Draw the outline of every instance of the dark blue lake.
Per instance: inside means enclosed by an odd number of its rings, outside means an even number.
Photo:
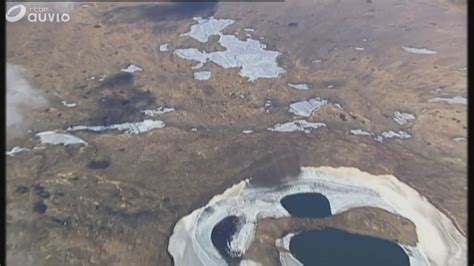
[[[241,254],[231,250],[230,245],[231,239],[232,241],[232,236],[236,233],[239,228],[241,224],[240,218],[236,216],[228,216],[215,225],[211,233],[211,239],[214,246],[218,251],[223,258],[228,262],[235,262],[240,260]]]
[[[312,230],[303,232],[296,235],[291,239],[290,246],[290,250],[294,257],[305,265],[312,266],[406,266],[410,265],[409,258],[403,249],[395,243],[385,240],[373,237],[359,235],[336,229],[327,228],[320,230]]]
[[[331,216],[331,210],[329,200],[323,195],[319,193],[297,193],[299,194],[288,195],[281,199],[281,203],[284,208],[293,216],[298,217],[304,217],[321,218]]]

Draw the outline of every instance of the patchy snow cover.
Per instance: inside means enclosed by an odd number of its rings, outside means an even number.
[[[430,99],[429,102],[445,102],[449,104],[462,104],[466,105],[467,103],[467,98],[465,97],[460,96],[456,96],[451,98],[446,98],[438,97]]]
[[[87,143],[83,140],[75,136],[68,134],[63,133],[59,133],[55,131],[46,131],[35,134],[39,137],[42,144],[46,144],[59,145],[59,144],[66,145],[80,144],[87,145]]]
[[[362,129],[353,129],[349,132],[353,135],[359,135],[368,136],[372,136],[375,134]]]
[[[208,18],[195,17],[194,20],[198,22],[198,24],[192,25],[189,32],[181,35],[184,36],[188,36],[197,40],[200,42],[204,43],[208,41],[209,37],[222,34],[221,32],[228,26],[234,23],[235,21],[231,19],[216,19],[212,17]]]
[[[404,131],[398,130],[400,131],[392,131],[394,130],[385,131],[379,134],[377,134],[361,129],[354,129],[350,130],[351,135],[369,136],[373,137],[374,140],[382,143],[384,139],[395,139],[393,138],[402,139],[408,139],[412,137],[410,134]]]
[[[354,47],[355,50],[359,51],[363,51],[366,49],[362,47]]]
[[[255,131],[250,129],[248,130],[243,130],[242,133],[245,134],[250,134],[254,132]]]
[[[391,138],[406,139],[411,138],[411,136],[409,133],[399,130],[400,131],[395,131],[389,130],[391,131],[385,131],[381,133],[381,136],[384,138],[393,139]]]
[[[402,48],[407,52],[416,54],[420,54],[427,55],[435,54],[438,52],[424,48],[419,48],[407,47],[403,46]]]
[[[165,123],[160,120],[145,120],[141,122],[135,122],[131,123],[129,122],[120,124],[116,124],[105,126],[86,126],[82,125],[69,127],[66,131],[94,131],[99,132],[113,130],[124,131],[129,134],[138,134],[150,131],[154,129],[161,128],[165,128]]]
[[[13,157],[15,154],[25,151],[29,151],[30,149],[16,146],[14,147],[9,151],[6,151],[6,155],[11,156]]]
[[[197,72],[194,72],[194,79],[197,80],[207,80],[211,78],[212,73],[209,71],[201,71]]]
[[[298,90],[308,90],[312,87],[308,84],[302,83],[299,84],[295,83],[288,83],[288,86],[294,88]]]
[[[309,122],[305,120],[296,120],[294,121],[281,124],[277,124],[272,128],[270,128],[266,129],[270,131],[281,132],[301,132],[310,133],[311,129],[317,129],[321,127],[326,127],[326,123],[317,123]]]
[[[461,142],[466,141],[466,138],[462,137],[457,137],[453,138],[453,141],[457,142]]]
[[[63,100],[62,102],[61,100],[61,104],[67,107],[71,107],[69,108],[74,107],[78,104],[74,103],[68,103],[68,102]]]
[[[155,109],[142,110],[139,112],[141,112],[148,116],[155,117],[166,113],[175,111],[175,108],[167,107],[159,107]]]
[[[140,72],[143,71],[143,68],[139,66],[134,64],[131,64],[129,65],[125,68],[121,69],[122,72],[132,73],[136,72]]]
[[[163,43],[165,44],[161,44],[159,47],[159,51],[164,52],[169,51],[169,43]]]
[[[252,39],[240,40],[235,35],[224,35],[222,32],[223,29],[235,21],[227,19],[215,19],[212,17],[206,19],[198,18],[194,19],[199,23],[192,26],[190,32],[183,34],[202,42],[207,42],[209,37],[213,35],[219,35],[218,43],[227,50],[212,52],[200,51],[196,48],[178,49],[173,52],[178,56],[187,60],[193,60],[199,63],[192,68],[198,68],[208,61],[212,61],[225,69],[232,68],[240,68],[240,75],[249,79],[249,81],[254,81],[259,78],[274,78],[285,72],[278,64],[276,60],[280,53],[275,51],[265,50],[266,45]]]
[[[414,115],[409,113],[396,111],[395,113],[394,111],[394,115],[393,119],[396,120],[394,121],[400,125],[403,125],[407,123],[411,120],[414,120],[415,118],[415,116]]]
[[[327,99],[322,99],[318,97],[317,98],[306,100],[301,101],[291,104],[290,105],[289,112],[299,116],[308,117],[309,117],[314,110],[317,110],[328,103]]]
[[[309,192],[321,193],[328,198],[332,212],[336,214],[352,208],[368,206],[381,208],[409,219],[415,224],[418,242],[415,246],[409,246],[401,245],[409,257],[411,265],[438,265],[442,266],[466,265],[466,250],[467,242],[449,218],[443,213],[434,207],[427,199],[392,175],[372,175],[354,168],[310,167],[303,167],[301,173],[298,177],[289,179],[282,185],[277,187],[252,187],[247,180],[243,181],[229,188],[223,193],[212,198],[207,205],[194,211],[178,221],[169,240],[168,251],[172,255],[175,265],[228,265],[213,246],[210,235],[214,226],[224,218],[230,215],[243,216],[246,222],[234,236],[232,246],[235,251],[244,253],[253,241],[257,219],[267,217],[285,217],[290,215],[279,202],[282,198],[290,194]],[[290,235],[275,243],[284,247],[289,245]],[[285,258],[284,265],[294,265],[288,257],[292,255],[288,253],[279,255]],[[248,259],[245,263],[251,263]]]

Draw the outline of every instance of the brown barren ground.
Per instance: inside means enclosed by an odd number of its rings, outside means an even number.
[[[177,110],[162,116],[168,127],[138,135],[79,132],[75,135],[89,142],[88,146],[49,146],[45,149],[20,153],[7,159],[7,248],[10,262],[25,265],[172,265],[172,260],[167,251],[167,242],[177,219],[206,204],[213,195],[222,193],[229,186],[253,175],[262,175],[262,184],[277,182],[270,177],[281,170],[269,170],[269,174],[262,173],[264,167],[274,167],[282,156],[288,155],[303,166],[355,167],[372,174],[392,174],[416,189],[451,218],[465,235],[467,225],[466,196],[467,155],[466,142],[454,142],[454,137],[466,137],[467,106],[428,102],[433,97],[466,96],[466,5],[432,1],[330,1],[288,0],[284,3],[220,3],[195,9],[169,7],[168,3],[99,3],[77,4],[68,23],[9,23],[7,27],[7,62],[25,67],[27,79],[49,99],[50,107],[37,110],[29,114],[30,128],[36,131],[63,129],[70,125],[133,121],[145,119],[137,110],[165,105],[173,107]],[[237,20],[224,31],[230,34],[245,28],[254,28],[253,38],[260,39],[270,49],[283,52],[279,60],[287,73],[275,79],[259,79],[252,83],[239,76],[237,68],[225,70],[213,63],[203,66],[214,74],[208,82],[193,80],[192,63],[172,54],[173,49],[197,46],[196,42],[179,35],[189,30],[193,16],[211,16]],[[307,120],[327,123],[327,127],[304,133],[279,134],[265,130],[275,124],[290,121],[293,117],[287,112],[290,102],[318,96],[342,105],[343,111],[330,104],[315,113]],[[389,140],[379,143],[368,137],[351,135],[349,130],[358,128],[377,132],[402,129],[410,131],[414,138],[406,140]],[[392,120],[392,113],[399,110],[415,114],[417,120],[401,127]],[[33,147],[38,140],[31,134],[9,141],[8,150],[14,146]],[[413,229],[394,226],[376,234],[387,238],[403,236]],[[118,75],[119,69],[130,63],[141,65],[145,71],[129,76]],[[405,53],[401,46],[425,48],[437,51],[434,56]],[[326,223],[351,228],[359,228],[351,219],[335,218]],[[288,82],[304,82],[313,84],[312,90],[300,91],[287,87]],[[111,164],[103,169],[90,169],[92,160],[106,160]],[[102,98],[119,101],[128,100],[123,106],[102,104]],[[171,52],[159,52],[159,44],[170,43]],[[73,109],[60,104],[62,99],[78,104]],[[274,103],[267,111],[263,104],[268,98]],[[202,49],[221,49],[215,42]],[[87,78],[107,75],[104,82]],[[446,95],[432,93],[440,86]],[[253,134],[241,134],[245,129],[254,129]],[[364,47],[365,51],[356,51],[354,47]],[[386,218],[393,224],[399,219]]]

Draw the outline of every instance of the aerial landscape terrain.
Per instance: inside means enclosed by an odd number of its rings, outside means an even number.
[[[467,265],[467,2],[446,0],[363,0],[287,0],[283,2],[177,2],[27,3],[27,13],[30,7],[48,7],[42,11],[69,14],[66,22],[32,22],[25,18],[6,24],[7,79],[6,222],[7,265],[320,265],[434,265]]]

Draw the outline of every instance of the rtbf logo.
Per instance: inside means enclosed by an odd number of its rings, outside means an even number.
[[[47,7],[33,7],[28,9],[23,5],[19,4],[12,7],[7,11],[6,16],[6,20],[9,22],[16,22],[22,20],[26,15],[28,22],[69,22],[70,18],[69,14],[66,13],[50,12]]]

